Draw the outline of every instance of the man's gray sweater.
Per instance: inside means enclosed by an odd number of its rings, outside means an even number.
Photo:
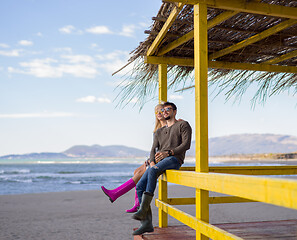
[[[185,153],[190,148],[191,142],[192,129],[187,121],[178,121],[169,127],[165,126],[157,130],[154,135],[154,139],[150,155],[150,161],[154,161],[155,157],[156,149],[161,152],[164,151],[173,150],[175,156],[180,162],[182,164],[184,163]]]

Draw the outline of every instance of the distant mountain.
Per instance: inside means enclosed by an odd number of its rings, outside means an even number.
[[[148,156],[149,152],[135,148],[118,145],[105,146],[95,145],[90,146],[82,145],[77,145],[79,146],[74,146],[63,152],[59,153],[49,153],[45,152],[41,153],[35,153],[25,154],[15,155],[17,154],[1,156],[0,159],[53,159],[74,158],[92,158],[113,157],[117,158],[126,157],[143,157]]]
[[[146,156],[150,153],[149,152],[135,148],[118,145],[104,146],[96,145],[88,146],[82,145],[78,145],[80,146],[74,146],[67,150],[62,153],[69,157],[84,158],[89,158],[108,157],[142,157]]]
[[[246,154],[269,153],[288,153],[297,151],[297,137],[293,136],[286,135],[264,134],[237,134],[233,135],[211,138],[209,140],[209,148],[210,156],[219,156],[237,154]],[[191,149],[187,152],[187,156],[195,156],[195,143],[193,140],[191,147]]]
[[[297,152],[297,137],[286,135],[264,134],[238,134],[234,135],[212,138],[209,139],[209,146],[210,156],[218,156],[238,154],[247,154],[270,153],[286,153]],[[61,153],[35,153],[19,155],[8,155],[0,157],[0,159],[52,159],[75,158],[95,158],[112,157],[116,158],[127,157],[144,157],[149,155],[149,152],[135,148],[119,145],[104,146],[96,145],[89,146],[83,145],[77,145],[79,146],[74,146]],[[191,149],[187,152],[187,156],[195,156],[195,142],[193,141],[191,145]]]

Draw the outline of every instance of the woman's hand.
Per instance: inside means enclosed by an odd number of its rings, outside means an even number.
[[[157,152],[155,155],[155,159],[156,163],[160,162],[160,161],[169,156],[168,152]]]

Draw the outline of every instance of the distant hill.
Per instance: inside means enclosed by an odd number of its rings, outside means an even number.
[[[149,152],[135,148],[118,145],[104,146],[96,145],[88,146],[82,145],[78,145],[80,146],[74,146],[63,152],[66,156],[70,157],[83,158],[88,158],[109,157],[142,157],[146,156],[150,153]]]
[[[247,154],[270,153],[288,153],[297,151],[297,137],[293,136],[286,135],[264,134],[237,134],[233,135],[211,138],[209,140],[209,148],[210,156],[218,156],[238,154]],[[187,152],[187,156],[195,156],[195,143],[193,140],[191,147],[191,149]]]
[[[210,156],[219,156],[239,154],[249,154],[272,153],[288,153],[297,152],[297,137],[286,135],[264,134],[239,134],[235,135],[212,138],[209,139],[209,146]],[[149,155],[148,151],[141,150],[136,148],[119,145],[104,146],[96,145],[89,146],[83,145],[77,145],[79,146],[74,146],[61,153],[35,153],[19,155],[8,155],[0,157],[0,159],[52,159],[75,158],[95,158],[112,157],[116,158],[129,157],[144,157]],[[187,152],[187,156],[195,156],[195,142],[193,141],[191,145],[191,149]]]
[[[82,145],[77,145],[79,146],[74,146],[61,153],[49,153],[45,152],[41,153],[35,153],[25,154],[15,155],[17,154],[1,156],[0,159],[52,159],[75,158],[95,158],[112,157],[116,158],[127,157],[144,157],[149,155],[149,152],[135,148],[118,145],[105,146],[95,145],[90,146]]]

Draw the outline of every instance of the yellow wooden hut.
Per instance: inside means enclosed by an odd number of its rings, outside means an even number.
[[[263,100],[268,95],[275,94],[287,89],[297,90],[297,1],[287,0],[165,0],[162,4],[150,30],[145,32],[149,35],[132,53],[129,63],[134,62],[134,70],[129,84],[124,86],[121,93],[123,98],[132,98],[136,96],[142,98],[150,93],[157,83],[159,87],[159,101],[167,101],[167,88],[180,81],[189,81],[188,87],[195,87],[195,128],[196,150],[196,167],[185,167],[178,171],[174,170],[168,170],[160,177],[159,186],[159,196],[155,203],[159,210],[159,228],[167,228],[167,214],[172,216],[196,231],[196,239],[244,239],[209,223],[209,204],[220,203],[233,203],[255,201],[297,210],[297,181],[293,179],[285,179],[252,175],[284,175],[297,174],[297,166],[209,167],[208,160],[208,84],[218,83],[224,89],[229,88],[229,94],[242,94],[247,86],[256,81],[259,87],[255,97]],[[167,198],[167,186],[168,182],[195,188],[196,192],[196,198]],[[193,203],[196,207],[196,216],[192,216],[174,207],[174,205],[184,205]],[[209,190],[228,195],[223,197],[209,197]],[[168,73],[174,75],[170,82],[166,82]],[[188,78],[194,72],[194,77],[192,84]]]

